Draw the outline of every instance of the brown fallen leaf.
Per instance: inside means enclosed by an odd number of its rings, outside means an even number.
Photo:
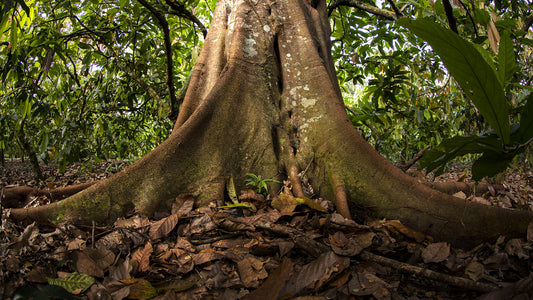
[[[264,279],[268,277],[268,273],[264,268],[264,262],[260,260],[254,256],[248,255],[242,260],[238,261],[237,265],[239,273],[241,280],[245,287],[250,288],[258,288],[260,280]]]
[[[352,274],[352,278],[348,284],[350,294],[357,296],[378,295],[383,295],[384,291],[388,291],[387,288],[390,288],[390,285],[375,275],[367,271],[358,272],[354,270]],[[387,293],[390,299],[390,293],[385,292],[385,296]],[[375,297],[379,299],[383,299],[383,297]]]
[[[346,238],[344,234],[339,231],[334,234],[329,236],[329,241],[332,249],[336,254],[346,256],[354,256],[360,253],[364,249],[358,245],[354,240]]]
[[[172,205],[171,212],[172,214],[176,214],[180,217],[181,217],[189,213],[193,209],[194,205],[194,198],[192,195],[188,194],[179,194],[176,199]]]
[[[131,258],[132,262],[136,261],[138,265],[137,271],[144,272],[149,269],[150,259],[151,253],[153,252],[153,248],[151,242],[147,242],[145,246],[145,247],[137,249],[132,255]]]
[[[305,289],[316,291],[317,290],[331,280],[338,274],[350,266],[350,258],[336,255],[335,253],[330,251],[321,255],[316,259],[310,263],[303,266],[298,273],[295,273],[289,280],[280,294],[280,296],[291,294],[296,294]]]
[[[483,277],[484,272],[485,270],[484,266],[480,263],[476,261],[471,261],[467,266],[465,270],[465,275],[467,275],[471,280],[476,281]]]
[[[152,286],[150,282],[144,279],[140,278],[134,278],[130,279],[119,280],[123,283],[129,287],[130,291],[129,295],[126,297],[129,299],[149,299],[154,297],[158,295],[156,288]]]
[[[283,289],[286,283],[292,275],[293,273],[294,264],[292,262],[289,258],[284,258],[282,262],[278,268],[274,271],[268,277],[258,288],[242,298],[242,300],[252,300],[275,299],[279,299],[281,290]]]
[[[264,196],[263,195],[258,193],[253,190],[249,189],[245,190],[241,190],[239,195],[238,198],[241,201],[252,201],[258,204],[264,202],[265,200]]]
[[[76,265],[77,270],[81,273],[84,273],[96,277],[100,277],[100,278],[104,277],[104,271],[86,252],[80,251],[74,251],[72,254],[72,258]]]
[[[424,263],[431,263],[429,262],[436,263],[441,262],[447,259],[450,254],[450,245],[446,243],[442,242],[438,243],[433,243],[428,245],[422,252],[422,257],[424,261]]]
[[[156,240],[166,236],[173,230],[178,223],[179,218],[177,214],[172,214],[172,215],[152,223],[150,226],[149,234],[151,241]]]
[[[389,228],[391,228],[402,234],[419,242],[423,241],[427,237],[422,233],[414,230],[408,227],[403,224],[398,220],[388,220],[384,225]]]

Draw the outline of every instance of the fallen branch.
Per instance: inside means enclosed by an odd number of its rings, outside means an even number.
[[[415,266],[377,255],[367,251],[363,251],[359,254],[362,259],[391,267],[401,272],[411,274],[438,281],[447,283],[454,286],[480,292],[489,292],[499,289],[496,287],[491,285],[473,281],[469,279],[465,278],[452,276],[437,272],[428,269]]]
[[[457,287],[485,293],[497,290],[499,287],[474,281],[466,278],[452,276],[412,265],[371,253],[371,252],[364,250],[358,255],[361,259],[374,262],[379,264],[388,266],[398,270],[398,271],[423,277],[432,280],[443,282]],[[314,257],[318,257],[322,253],[330,251],[330,247],[318,241],[309,238],[302,232],[296,229],[281,225],[267,222],[256,222],[253,226],[279,234],[291,237],[302,250]]]
[[[44,196],[49,198],[52,202],[63,199],[67,197],[75,194],[83,190],[96,183],[97,181],[82,183],[61,188],[53,189],[37,189],[29,187],[23,186],[19,186],[11,188],[5,189],[3,193],[2,198],[0,198],[2,205],[7,208],[23,207],[29,201],[31,196]]]

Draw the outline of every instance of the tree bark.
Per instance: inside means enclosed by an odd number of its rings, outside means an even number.
[[[244,188],[245,173],[261,174],[264,178],[283,179],[289,177],[294,186],[300,186],[298,176],[288,176],[306,168],[306,175],[318,196],[335,201],[340,212],[348,217],[346,200],[350,201],[352,212],[358,216],[396,219],[439,240],[445,240],[459,246],[470,247],[501,235],[522,236],[533,217],[531,213],[490,207],[452,197],[426,187],[391,164],[366,143],[350,122],[345,110],[330,51],[330,33],[325,0],[319,0],[314,7],[305,0],[256,1],[252,0],[220,0],[202,51],[194,70],[184,102],[171,136],[153,151],[123,171],[64,200],[42,207],[12,210],[11,215],[18,219],[28,218],[38,221],[102,222],[109,223],[133,210],[149,215],[161,210],[168,210],[176,197],[183,193],[193,194],[199,206],[223,199],[226,180],[232,175],[238,188]]]

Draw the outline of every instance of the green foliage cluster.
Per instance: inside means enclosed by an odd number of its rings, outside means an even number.
[[[249,177],[245,179],[245,182],[248,187],[249,186],[253,187],[256,192],[260,194],[262,194],[266,196],[268,193],[268,187],[267,183],[271,182],[276,183],[280,183],[282,182],[272,179],[264,178],[263,179],[261,175],[256,175],[251,173],[247,173],[245,174]]]
[[[180,102],[171,96],[186,88],[188,76],[202,46],[203,34],[198,22],[208,25],[216,4],[215,0],[157,1],[131,1],[61,0],[48,2],[15,0],[0,2],[0,129],[0,157],[32,157],[41,162],[58,162],[62,167],[71,162],[110,159],[135,159],[147,153],[170,134]],[[478,153],[508,162],[519,152],[528,153],[528,134],[524,128],[531,128],[531,100],[533,75],[531,31],[523,26],[532,15],[531,2],[512,0],[479,0],[454,2],[453,14],[457,24],[457,34],[448,32],[441,36],[443,26],[448,28],[448,19],[441,1],[425,0],[370,1],[363,2],[387,13],[370,13],[363,9],[337,5],[339,1],[330,1],[333,54],[346,106],[353,123],[373,146],[386,157],[397,162],[407,161],[427,145],[436,147],[423,159],[423,166],[440,170],[450,160],[469,153]],[[471,55],[461,62],[454,57],[447,58],[448,49],[438,50],[451,41],[450,34],[462,44],[460,51],[469,51],[485,63],[469,66]],[[426,35],[405,21],[394,21],[402,16],[411,19],[432,19],[431,23],[421,23]],[[485,83],[472,85],[465,70],[478,74],[493,74]],[[165,47],[165,30],[161,18],[168,23],[170,48]],[[531,157],[520,153],[522,160],[530,163]],[[173,78],[173,89],[169,88],[168,73]],[[484,94],[485,100],[477,97]]]
[[[0,128],[0,146],[2,157],[21,157],[35,155],[43,162],[56,161],[63,167],[68,163],[90,160],[137,158],[147,153],[170,134],[174,120],[169,118],[169,93],[166,84],[166,65],[162,30],[157,21],[139,2],[124,0],[104,3],[90,0],[26,1],[2,2],[0,9]],[[194,64],[203,40],[202,32],[193,24],[176,14],[167,13],[167,20],[170,28],[173,73],[177,90],[183,86]],[[188,5],[195,7],[198,15],[209,19],[215,1],[192,1]],[[156,94],[161,100],[154,99]]]
[[[435,146],[422,160],[422,166],[441,171],[447,162],[465,154],[482,153],[484,158],[477,161],[474,167],[476,178],[501,172],[516,155],[526,151],[526,155],[519,155],[520,160],[531,167],[531,157],[527,150],[528,139],[524,133],[529,131],[527,99],[532,91],[531,57],[533,41],[525,23],[533,11],[527,1],[481,1],[455,2],[453,13],[457,23],[457,34],[443,28],[448,26],[448,20],[441,1],[396,1],[396,7],[402,7],[404,17],[399,21],[384,20],[362,11],[344,7],[336,10],[332,15],[334,53],[347,106],[353,122],[373,146],[392,161],[406,161],[427,145]],[[484,142],[492,132],[499,138],[497,149],[488,147]],[[470,78],[477,78],[483,82],[477,83]],[[461,55],[450,56],[452,50]],[[418,19],[411,23],[406,19]]]

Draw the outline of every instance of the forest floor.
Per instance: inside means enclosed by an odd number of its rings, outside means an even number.
[[[239,203],[247,203],[252,208],[240,207],[219,208],[213,207],[194,208],[191,196],[179,195],[171,213],[149,219],[134,213],[108,227],[61,225],[53,228],[32,224],[17,224],[8,219],[8,209],[2,209],[0,240],[0,299],[277,299],[440,299],[533,299],[533,224],[529,228],[527,236],[519,239],[510,239],[503,236],[493,243],[485,243],[468,250],[459,249],[408,228],[396,220],[369,220],[364,225],[346,220],[332,211],[333,204],[327,199],[315,199],[307,205],[280,204],[280,199],[263,198],[252,190],[239,192]],[[42,166],[46,182],[35,183],[29,163],[18,160],[7,160],[5,166],[0,166],[0,182],[3,188],[22,185],[46,189],[102,179],[120,170],[128,164],[117,161],[68,166],[63,174],[54,166]],[[533,210],[533,173],[511,169],[482,195],[456,194],[470,200],[509,208]],[[439,178],[416,171],[409,172],[424,182],[470,182],[467,166],[455,165]],[[28,205],[33,206],[48,203],[45,197],[35,197]]]

